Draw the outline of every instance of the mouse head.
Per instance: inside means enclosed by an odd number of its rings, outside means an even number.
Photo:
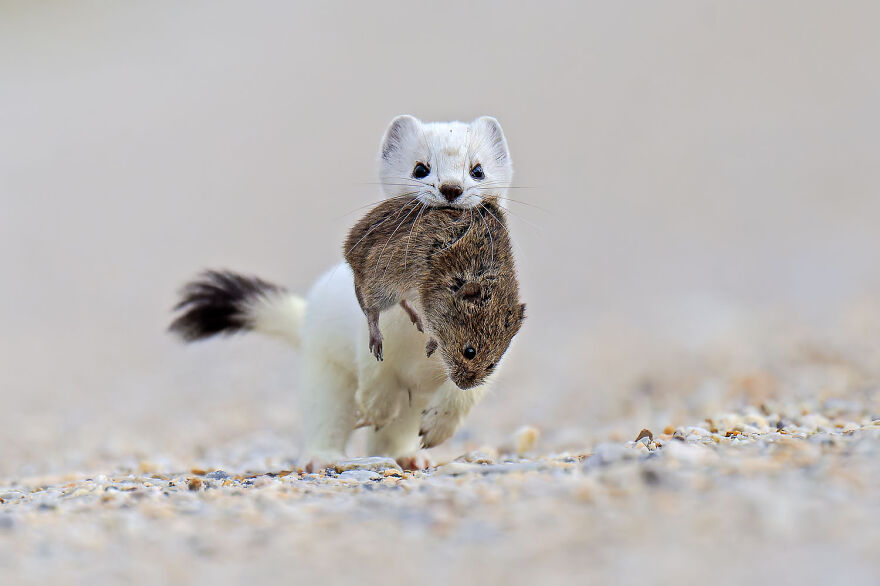
[[[515,281],[505,283],[500,279],[489,276],[474,280],[465,280],[461,278],[452,278],[443,283],[444,289],[437,287],[423,299],[426,326],[445,364],[449,377],[460,389],[465,390],[480,385],[492,373],[506,351],[512,339],[520,329],[525,316],[525,304],[518,303]]]
[[[380,153],[380,180],[386,197],[398,197],[405,201],[416,199],[429,206],[452,206],[462,208],[473,208],[488,198],[504,197],[512,180],[513,171],[506,139],[497,119],[487,116],[479,117],[470,123],[452,122],[424,123],[412,116],[402,115],[392,120],[383,137]]]

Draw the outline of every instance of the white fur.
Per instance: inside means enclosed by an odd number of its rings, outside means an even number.
[[[397,306],[380,314],[380,324],[384,337],[384,361],[378,362],[369,351],[367,323],[354,294],[353,276],[349,266],[343,263],[329,271],[316,282],[305,300],[289,294],[261,298],[250,307],[249,313],[257,331],[280,337],[302,348],[304,360],[300,388],[300,403],[306,442],[306,452],[313,468],[342,458],[351,433],[362,420],[379,429],[371,431],[368,449],[371,455],[384,455],[399,459],[418,458],[420,429],[427,447],[441,443],[453,435],[470,409],[483,397],[485,386],[463,391],[450,382],[437,352],[430,358],[425,356],[426,335],[417,330],[401,307]],[[417,300],[409,301],[418,309]]]
[[[479,117],[470,123],[454,122],[425,123],[409,115],[403,115],[393,119],[383,137],[380,153],[380,180],[386,197],[409,196],[431,206],[451,205],[469,209],[480,204],[483,198],[494,196],[503,204],[513,176],[512,164],[505,136],[497,119],[487,116]],[[445,183],[459,184],[463,191],[462,195],[449,204],[438,189]],[[429,167],[431,173],[422,179],[413,178],[413,170],[418,162]],[[481,165],[485,175],[483,180],[474,179],[469,173],[476,164]]]

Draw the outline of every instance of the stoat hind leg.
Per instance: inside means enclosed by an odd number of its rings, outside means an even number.
[[[375,362],[368,357],[359,358],[357,384],[357,389],[355,395],[355,404],[359,415],[356,426],[370,426],[376,429],[384,428],[390,422],[397,417],[407,396],[406,390],[401,387],[397,378],[396,371],[392,364]]]
[[[304,360],[300,393],[300,407],[306,446],[306,470],[311,472],[319,470],[336,461],[344,458],[344,453],[347,442],[355,423],[356,415],[354,396],[357,383],[352,373],[327,360],[324,356],[311,355],[307,353]]]
[[[399,416],[377,431],[371,431],[368,440],[368,449],[370,454],[384,455],[395,459],[402,468],[410,470],[426,469],[432,465],[428,456],[424,451],[419,449],[419,426],[421,415],[421,408],[407,405],[400,410]]]

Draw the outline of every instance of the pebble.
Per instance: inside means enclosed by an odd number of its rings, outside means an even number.
[[[440,476],[448,475],[455,476],[470,473],[478,470],[482,468],[481,465],[463,462],[452,462],[439,466],[433,473]]]
[[[377,472],[381,472],[387,469],[394,469],[399,471],[403,471],[394,459],[389,458],[379,457],[366,457],[362,458],[356,458],[338,462],[332,467],[338,472],[358,469],[369,470]]]
[[[366,469],[353,469],[351,470],[347,470],[339,474],[338,479],[341,480],[351,480],[357,482],[366,482],[383,479],[383,475]]]
[[[221,480],[229,478],[231,476],[223,470],[217,470],[206,474],[205,475],[206,478],[216,480]]]
[[[540,437],[540,432],[536,427],[527,425],[520,428],[514,435],[514,441],[515,453],[521,458],[533,451],[537,442]]]

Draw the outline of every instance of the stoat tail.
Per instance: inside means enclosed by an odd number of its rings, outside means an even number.
[[[185,285],[181,291],[181,299],[174,309],[181,314],[170,325],[169,330],[189,342],[207,338],[220,334],[231,334],[248,331],[253,331],[280,338],[298,348],[301,342],[300,332],[306,305],[305,300],[288,292],[283,288],[255,277],[242,275],[226,271],[206,271],[195,280]]]

